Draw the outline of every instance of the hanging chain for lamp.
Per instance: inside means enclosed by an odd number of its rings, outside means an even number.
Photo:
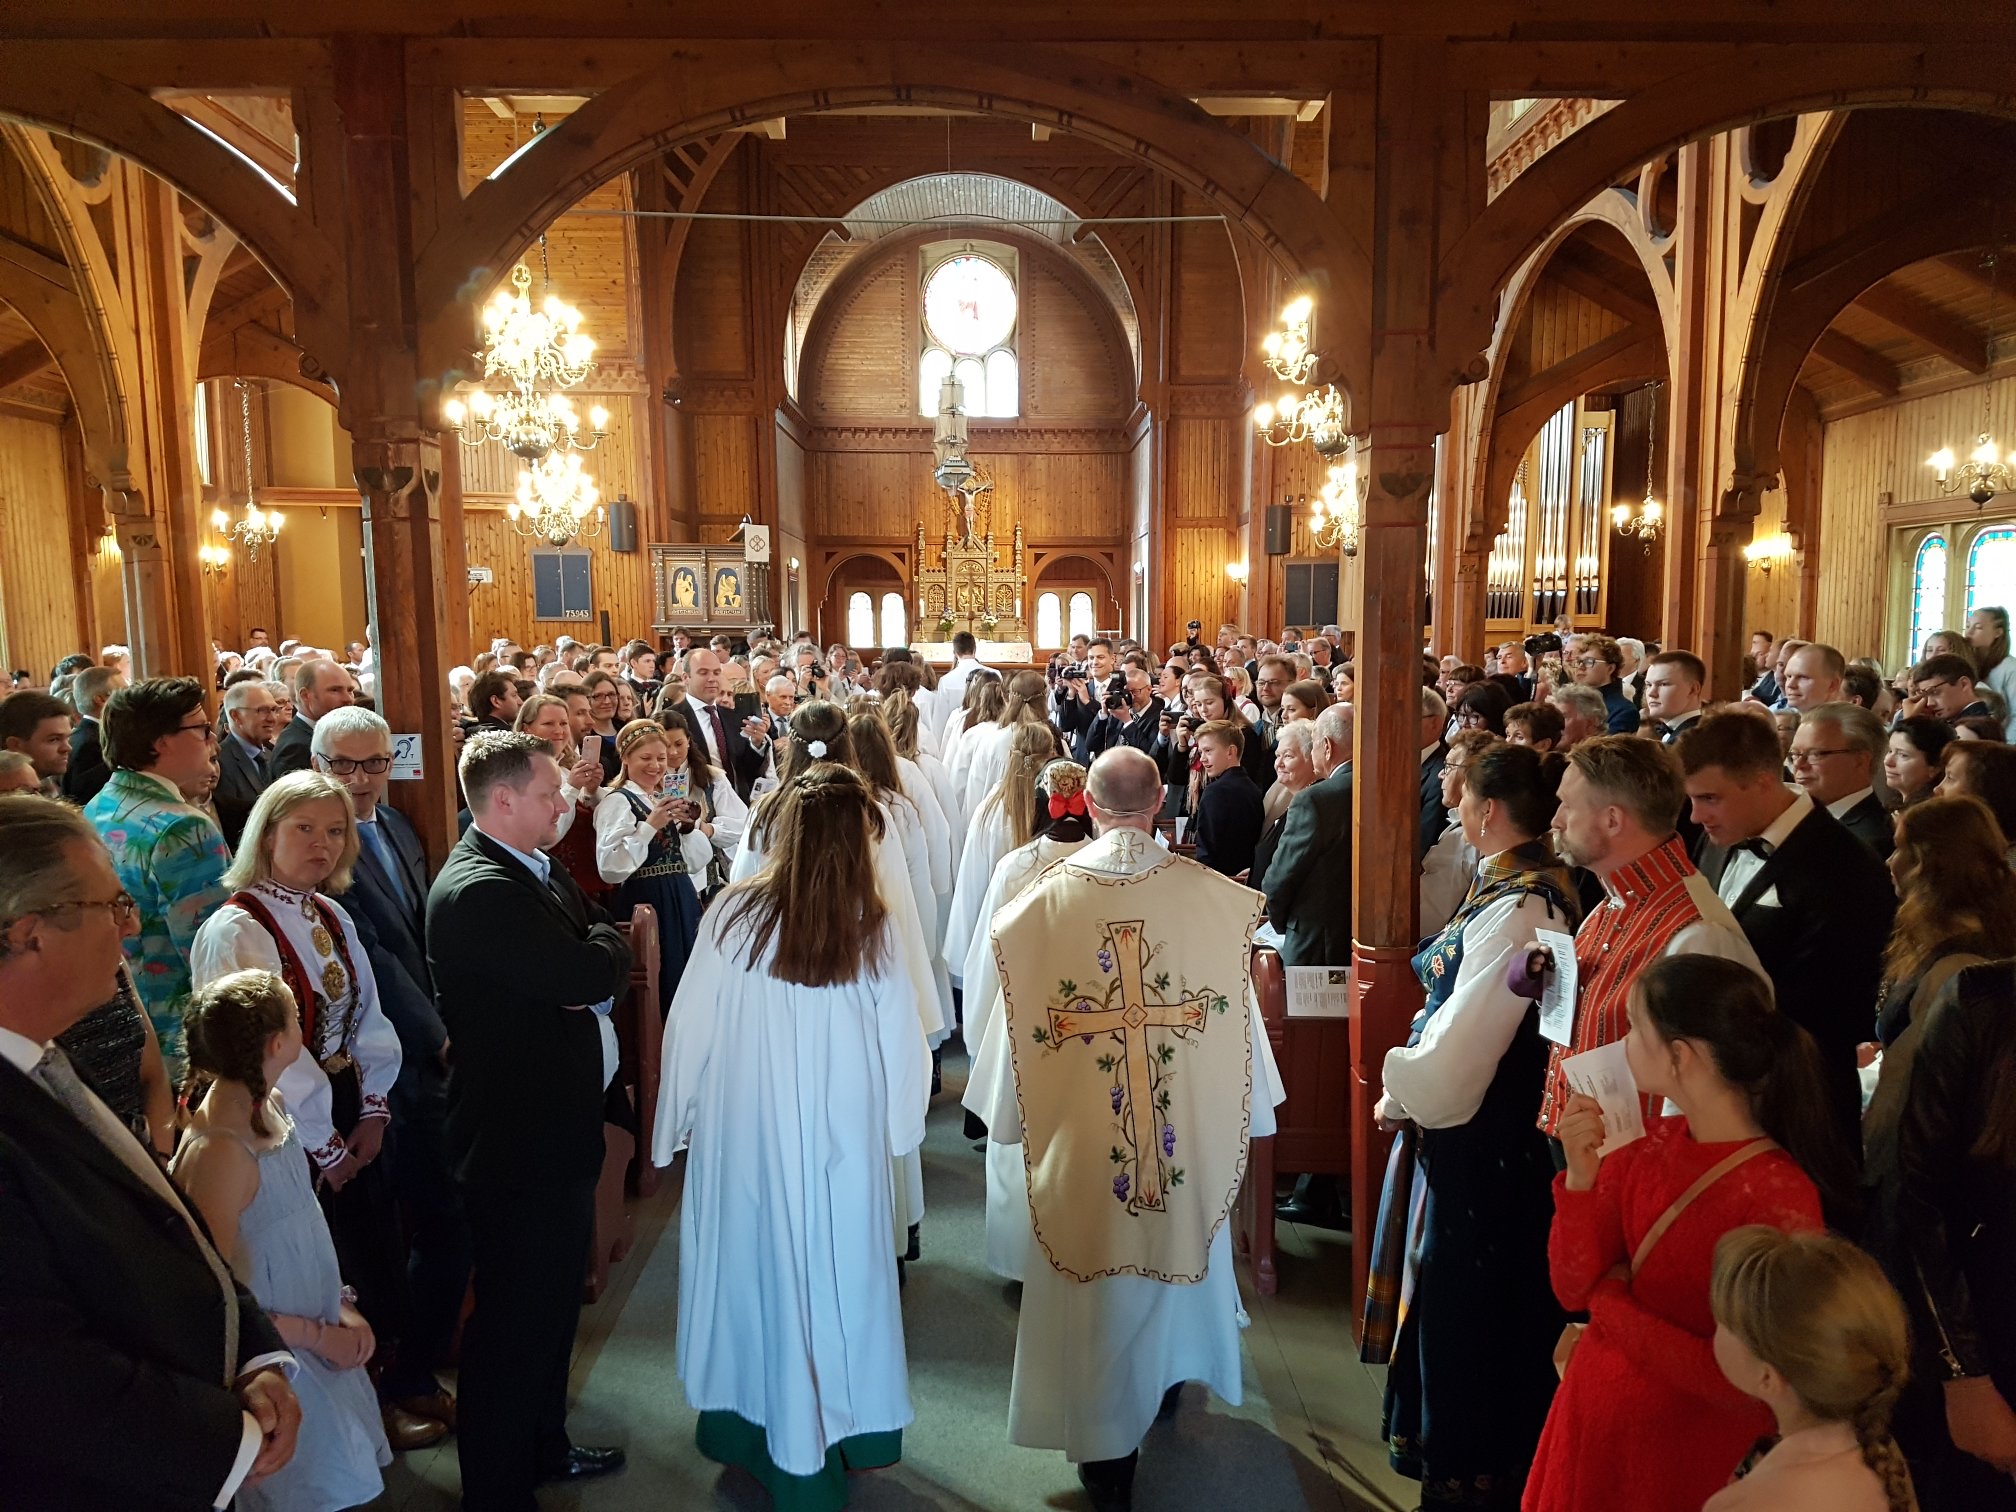
[[[1637,507],[1622,502],[1614,506],[1611,512],[1614,526],[1622,536],[1642,542],[1645,554],[1649,556],[1663,529],[1664,519],[1663,505],[1655,496],[1653,483],[1658,431],[1660,383],[1648,385],[1651,391],[1651,410],[1648,422],[1645,486],[1642,502]]]
[[[261,547],[276,542],[283,519],[277,510],[261,510],[256,501],[253,477],[253,448],[251,418],[250,385],[244,378],[234,380],[240,399],[242,456],[245,490],[244,514],[235,521],[221,508],[213,511],[212,524],[217,531],[244,546],[249,560],[256,561]]]
[[[1999,494],[2016,490],[2016,448],[2005,455],[1990,431],[1993,389],[1985,380],[1982,384],[1982,423],[1976,446],[1965,461],[1957,465],[1952,447],[1943,447],[1926,460],[1942,496],[1965,490],[1978,510]],[[2002,250],[1999,243],[1984,254],[1983,263],[1989,274],[1985,321],[1986,339],[1992,342],[1999,291],[1999,275]]]

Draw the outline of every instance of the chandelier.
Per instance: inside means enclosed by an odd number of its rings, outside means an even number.
[[[1261,404],[1254,412],[1254,424],[1262,440],[1275,447],[1307,442],[1325,458],[1335,458],[1350,449],[1354,441],[1347,429],[1344,397],[1334,384],[1327,384],[1306,394],[1288,394],[1273,404]]]
[[[242,378],[234,381],[240,396],[242,455],[245,484],[244,515],[234,522],[222,507],[213,511],[211,522],[214,529],[245,547],[249,561],[256,561],[261,547],[276,542],[282,523],[282,517],[277,511],[260,509],[256,502],[253,485],[253,452],[250,410],[250,385]]]
[[[1305,295],[1290,303],[1282,312],[1283,330],[1269,334],[1263,341],[1266,367],[1282,381],[1300,386],[1306,384],[1317,360],[1311,341],[1310,321],[1314,302]]]
[[[607,434],[608,411],[598,405],[591,409],[586,440],[573,402],[558,390],[574,387],[593,370],[594,341],[580,330],[581,313],[550,292],[536,309],[529,296],[531,272],[522,262],[512,270],[510,291],[500,290],[484,309],[484,379],[503,379],[502,392],[479,387],[466,402],[452,397],[443,404],[443,421],[460,434],[468,428],[475,442],[497,441],[522,460],[537,462],[556,452],[591,451]],[[546,249],[541,237],[542,265]]]
[[[519,472],[516,497],[505,510],[516,533],[561,548],[575,541],[591,539],[600,534],[606,517],[594,482],[585,471],[579,454],[551,454]]]
[[[2016,449],[2005,456],[1989,429],[1993,389],[1985,381],[1982,386],[1982,425],[1975,448],[1957,468],[1953,448],[1943,447],[1927,459],[1941,495],[1950,495],[1964,489],[1977,508],[1984,506],[1998,494],[2016,489]],[[1993,331],[1998,288],[1999,254],[1993,249],[1983,256],[1983,265],[1989,273],[1985,330]]]
[[[1347,437],[1342,461],[1332,463],[1312,508],[1310,527],[1318,546],[1324,550],[1340,550],[1345,557],[1355,557],[1358,550],[1364,504],[1369,494],[1369,478],[1362,475],[1358,460],[1360,445],[1355,438]]]
[[[939,410],[935,418],[933,443],[934,461],[933,477],[938,486],[948,492],[957,493],[974,475],[975,469],[967,454],[969,442],[962,381],[948,373],[941,383]]]
[[[1636,506],[1621,502],[1613,506],[1611,513],[1614,526],[1622,536],[1642,542],[1647,556],[1663,530],[1663,505],[1653,494],[1653,459],[1657,441],[1658,401],[1659,385],[1652,384],[1652,416],[1648,425],[1645,491],[1642,502]]]

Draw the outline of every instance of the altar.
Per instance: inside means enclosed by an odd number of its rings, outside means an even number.
[[[1028,661],[1030,650],[1024,603],[1026,583],[1024,534],[1018,521],[1013,530],[1009,558],[1005,566],[1000,560],[992,524],[994,484],[987,472],[965,462],[947,475],[942,466],[939,481],[952,502],[937,566],[928,566],[926,525],[918,521],[915,540],[916,650],[929,661],[939,660],[931,652],[942,645],[945,662],[951,661],[949,642],[954,633],[969,632],[1007,660]]]
[[[978,639],[977,657],[982,662],[997,669],[1035,665],[1033,647],[1029,641],[1008,642]],[[921,660],[933,666],[948,667],[956,658],[951,642],[914,643],[911,650]]]

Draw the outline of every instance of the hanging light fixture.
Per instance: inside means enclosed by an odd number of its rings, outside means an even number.
[[[1611,513],[1614,526],[1623,537],[1641,541],[1648,556],[1664,527],[1664,506],[1655,496],[1653,487],[1654,457],[1658,436],[1659,384],[1651,384],[1652,411],[1648,427],[1645,490],[1643,500],[1636,507],[1623,502],[1613,506]]]
[[[1261,440],[1274,447],[1308,443],[1324,458],[1337,458],[1352,447],[1352,438],[1346,426],[1346,412],[1343,396],[1335,385],[1325,385],[1304,395],[1289,394],[1272,404],[1260,404],[1254,411],[1254,423]]]
[[[1979,509],[1998,495],[2016,489],[2016,448],[2005,455],[1992,435],[1990,425],[1993,388],[1985,382],[1981,385],[1982,401],[1982,427],[1975,447],[1958,466],[1952,447],[1943,447],[1926,460],[1942,496],[1964,491]],[[1985,329],[1993,333],[1999,284],[2000,250],[1992,249],[1983,256],[1983,265],[1989,272]]]
[[[969,442],[962,381],[948,373],[941,383],[939,410],[935,418],[933,443],[934,459],[933,479],[940,488],[956,495],[974,475],[975,469],[967,454]]]
[[[1345,557],[1355,557],[1358,550],[1365,501],[1369,495],[1369,478],[1362,473],[1357,456],[1362,446],[1354,438],[1347,438],[1348,444],[1341,462],[1333,462],[1313,504],[1310,525],[1317,544],[1324,550],[1340,550]]]
[[[592,478],[586,473],[580,455],[553,453],[519,472],[515,499],[505,509],[515,532],[557,548],[599,536],[607,516]]]
[[[245,547],[249,560],[256,561],[261,548],[276,541],[282,525],[282,517],[277,511],[261,509],[256,502],[253,484],[253,449],[250,410],[250,384],[242,378],[234,381],[240,397],[243,476],[245,483],[244,515],[235,521],[221,507],[213,511],[211,522],[214,529]]]
[[[536,463],[554,452],[590,451],[607,435],[608,411],[599,405],[591,407],[585,438],[579,413],[562,390],[577,385],[593,371],[594,340],[580,330],[581,313],[550,292],[536,309],[530,299],[531,272],[522,262],[513,268],[510,291],[500,290],[484,311],[484,380],[502,380],[502,389],[476,388],[466,400],[451,397],[443,404],[443,417],[450,428],[478,442],[495,440],[520,459]],[[545,261],[545,241],[541,236],[541,259]]]
[[[1303,295],[1290,303],[1282,312],[1283,329],[1269,334],[1262,343],[1266,367],[1282,381],[1300,386],[1306,384],[1317,360],[1311,336],[1312,299]]]

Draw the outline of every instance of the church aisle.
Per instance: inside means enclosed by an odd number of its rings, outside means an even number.
[[[1152,1429],[1143,1447],[1135,1500],[1143,1512],[1398,1512],[1415,1506],[1419,1489],[1387,1472],[1377,1436],[1379,1384],[1356,1360],[1342,1298],[1349,1289],[1349,1254],[1341,1236],[1281,1225],[1284,1271],[1284,1293],[1261,1303],[1244,1287],[1254,1321],[1244,1338],[1246,1402],[1234,1410],[1192,1384],[1175,1421]],[[1011,1446],[1005,1436],[1016,1321],[1013,1289],[983,1266],[984,1181],[981,1157],[962,1136],[963,1055],[948,1046],[944,1093],[933,1105],[924,1155],[927,1198],[923,1259],[911,1267],[904,1309],[915,1423],[905,1434],[905,1459],[896,1469],[854,1478],[850,1506],[856,1512],[1069,1512],[1089,1505],[1062,1455]],[[667,1508],[760,1512],[769,1500],[752,1479],[704,1460],[693,1443],[696,1414],[687,1407],[674,1372],[673,1330],[677,1301],[677,1189],[670,1185],[637,1211],[639,1244],[612,1274],[609,1294],[584,1311],[574,1370],[570,1428],[582,1444],[624,1444],[630,1461],[624,1474],[577,1488],[542,1490],[541,1507],[557,1512],[664,1512]],[[401,1456],[387,1472],[383,1512],[454,1512],[459,1482],[452,1438],[438,1449]]]

